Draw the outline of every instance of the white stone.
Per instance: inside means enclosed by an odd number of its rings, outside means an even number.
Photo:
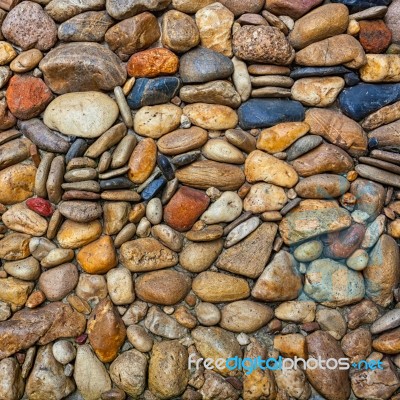
[[[107,286],[110,297],[112,301],[115,305],[121,305],[130,304],[134,301],[135,297],[133,286],[132,274],[128,269],[123,267],[115,268],[109,270],[106,276],[107,278]]]
[[[236,227],[227,235],[225,243],[226,248],[230,247],[237,243],[249,235],[254,231],[255,231],[262,221],[257,217],[252,217],[242,223]]]
[[[67,340],[59,340],[53,344],[52,350],[54,358],[59,362],[64,365],[68,364],[70,362],[75,359],[76,355],[76,351],[75,348],[71,342]]]
[[[161,201],[159,198],[156,197],[151,199],[147,205],[146,210],[146,216],[148,220],[149,220],[151,224],[155,225],[159,224],[162,220],[163,214],[163,209]]]
[[[236,192],[226,191],[205,211],[201,217],[201,220],[208,224],[216,224],[222,222],[230,222],[234,220],[241,214],[243,206],[242,201],[238,194]]]
[[[361,248],[368,249],[374,246],[384,231],[385,227],[386,218],[384,214],[380,215],[370,224],[368,226],[365,233],[364,238],[361,244]]]
[[[251,80],[248,71],[246,63],[242,61],[235,57],[234,56],[232,60],[234,67],[234,72],[232,78],[234,85],[241,98],[242,102],[246,101],[249,99],[252,89]]]

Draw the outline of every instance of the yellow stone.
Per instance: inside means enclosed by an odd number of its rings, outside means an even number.
[[[367,62],[360,70],[360,75],[361,79],[365,82],[400,82],[400,56],[396,54],[366,54]]]
[[[0,41],[0,65],[5,65],[12,61],[17,55],[17,53],[13,47],[8,43],[4,41]]]
[[[99,238],[102,232],[102,226],[99,220],[95,220],[87,223],[83,223],[77,222],[70,220],[66,220],[61,227],[57,235],[57,239],[59,243],[62,248],[71,249],[75,249],[83,246]]]

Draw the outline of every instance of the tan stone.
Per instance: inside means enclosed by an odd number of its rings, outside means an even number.
[[[400,82],[400,59],[399,55],[391,54],[366,54],[367,62],[360,70],[360,75],[361,79],[365,82],[373,83],[388,82]]]
[[[18,233],[12,233],[7,235],[2,239],[0,241],[0,258],[11,261],[24,259],[31,254],[29,244],[31,236],[26,234]]]
[[[155,166],[156,162],[157,148],[156,144],[154,140],[150,138],[146,138],[139,142],[132,153],[129,162],[129,167],[128,176],[130,180],[134,183],[139,184],[144,182],[151,174]]]
[[[314,321],[315,317],[316,307],[316,303],[311,301],[288,301],[280,304],[275,310],[275,317],[279,319],[284,321],[288,321],[298,323],[305,323]]]
[[[11,305],[11,310],[15,311],[23,307],[25,304],[29,295],[33,289],[35,283],[23,281],[12,277],[7,278],[0,278],[0,300],[7,303]]]
[[[274,338],[274,348],[279,351],[282,356],[290,358],[296,357],[300,358],[307,359],[307,349],[305,337],[301,334],[295,333],[284,335],[276,335]]]
[[[256,183],[251,187],[249,192],[245,198],[243,205],[245,210],[256,214],[262,213],[268,211],[277,211],[281,210],[286,203],[288,199],[286,194],[283,188],[271,184],[265,183]]]
[[[92,221],[87,223],[83,223],[75,222],[71,220],[66,220],[61,226],[57,234],[57,241],[59,242],[60,246],[66,249],[75,249],[83,246],[99,238],[102,232],[102,226],[99,220]]]

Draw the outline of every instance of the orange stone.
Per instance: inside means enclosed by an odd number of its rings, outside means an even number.
[[[26,120],[38,116],[46,107],[49,104],[53,97],[52,93],[42,79],[27,75],[14,75],[10,80],[6,93],[6,97],[8,106],[13,115],[20,119]]]
[[[131,181],[136,184],[140,184],[144,182],[151,174],[156,164],[157,148],[155,141],[151,138],[144,139],[137,145],[132,154],[129,161],[129,167],[128,176]]]
[[[78,252],[77,259],[80,265],[81,265],[85,272],[92,274],[102,274],[106,273],[117,265],[118,259],[112,239],[110,236],[103,236],[98,239],[85,246]]]
[[[370,21],[364,20],[359,22],[360,29],[359,36],[359,40],[364,49],[368,53],[372,53],[376,54],[385,52],[391,42],[392,36],[391,32],[383,20],[374,20]]]
[[[202,191],[183,186],[175,194],[165,208],[164,213],[164,221],[174,229],[181,232],[188,231],[207,208],[210,202],[209,197]]]
[[[103,362],[110,362],[115,359],[121,346],[124,342],[126,335],[126,329],[123,321],[117,310],[109,298],[105,298],[94,309],[89,319],[87,327],[88,336],[90,343],[98,358]]]
[[[163,48],[154,48],[139,52],[131,56],[127,64],[127,71],[130,77],[145,77],[152,78],[160,75],[173,74],[177,72],[179,64],[179,58],[170,50]]]

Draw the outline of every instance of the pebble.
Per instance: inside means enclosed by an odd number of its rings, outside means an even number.
[[[371,7],[364,10],[350,15],[350,19],[358,21],[362,20],[373,19],[378,19],[383,18],[386,14],[388,10],[388,7],[384,6],[374,6],[376,7]]]
[[[170,339],[176,339],[181,338],[187,333],[187,329],[178,323],[175,318],[172,317],[165,313],[155,306],[152,306],[149,310],[147,314],[146,318],[144,322],[145,326],[148,330],[154,334]]]
[[[143,201],[147,201],[160,194],[167,182],[167,180],[163,177],[159,177],[148,184],[141,194]]]
[[[364,49],[368,53],[383,53],[389,46],[391,42],[392,37],[392,33],[383,20],[369,21],[361,20],[359,23],[360,29],[359,36],[359,40]]]
[[[247,101],[250,96],[252,87],[251,82],[250,76],[248,71],[247,66],[244,62],[233,56],[232,62],[234,66],[234,71],[232,76],[232,80],[234,84],[236,90],[240,96],[242,102]]]
[[[392,33],[392,40],[394,43],[398,43],[400,39],[400,32],[396,23],[398,19],[399,9],[399,4],[398,0],[394,0],[388,8],[387,12],[385,16],[385,22]]]
[[[45,234],[48,226],[47,221],[42,217],[21,203],[22,204],[16,204],[10,207],[2,216],[2,221],[7,228],[19,232],[24,233],[35,236],[41,236]]]
[[[208,224],[214,224],[222,222],[230,222],[237,218],[241,214],[242,210],[242,201],[238,195],[234,192],[226,191],[213,203],[211,205],[203,215],[202,213],[201,220]]]
[[[323,245],[321,241],[316,240],[312,240],[302,244],[297,247],[294,252],[294,256],[298,261],[303,262],[309,262],[313,261],[317,259],[321,256],[323,249]]]
[[[385,54],[367,54],[367,62],[360,70],[360,75],[361,79],[365,82],[371,83],[390,82],[400,82],[400,63],[397,55]]]
[[[51,250],[50,250],[48,254],[43,258],[42,258],[40,263],[43,267],[48,268],[60,265],[61,264],[71,261],[74,257],[74,252],[70,249],[66,249],[56,248]]]
[[[381,183],[396,187],[400,187],[400,182],[398,179],[398,175],[390,172],[379,169],[378,168],[363,164],[358,164],[355,168],[359,175],[365,178]]]
[[[313,199],[330,199],[338,197],[344,194],[349,190],[350,186],[350,182],[345,178],[339,175],[325,174],[316,174],[303,179],[297,184],[295,188],[297,195],[304,198]]]
[[[277,186],[267,183],[256,183],[251,187],[249,192],[245,198],[243,206],[245,210],[254,213],[262,213],[268,211],[277,211],[281,210],[288,200],[287,196],[285,192],[281,187]]]
[[[295,3],[295,4],[290,1],[286,0],[271,0],[266,7],[267,10],[275,14],[282,15],[287,15],[293,18],[293,19],[297,19],[301,17],[313,8],[320,4],[323,1],[319,0],[310,0],[304,1],[300,3]]]
[[[212,264],[218,257],[222,250],[223,246],[223,240],[214,240],[207,242],[189,242],[183,249],[179,255],[179,262],[182,267],[191,272],[200,272],[204,271],[209,268]]]
[[[130,304],[134,301],[135,297],[133,282],[131,274],[129,270],[125,268],[113,268],[107,272],[107,286],[108,292],[112,301],[116,305],[121,305]]]
[[[148,352],[152,349],[153,343],[153,339],[142,326],[138,325],[130,325],[127,329],[127,337],[128,339],[136,349],[142,352]]]

